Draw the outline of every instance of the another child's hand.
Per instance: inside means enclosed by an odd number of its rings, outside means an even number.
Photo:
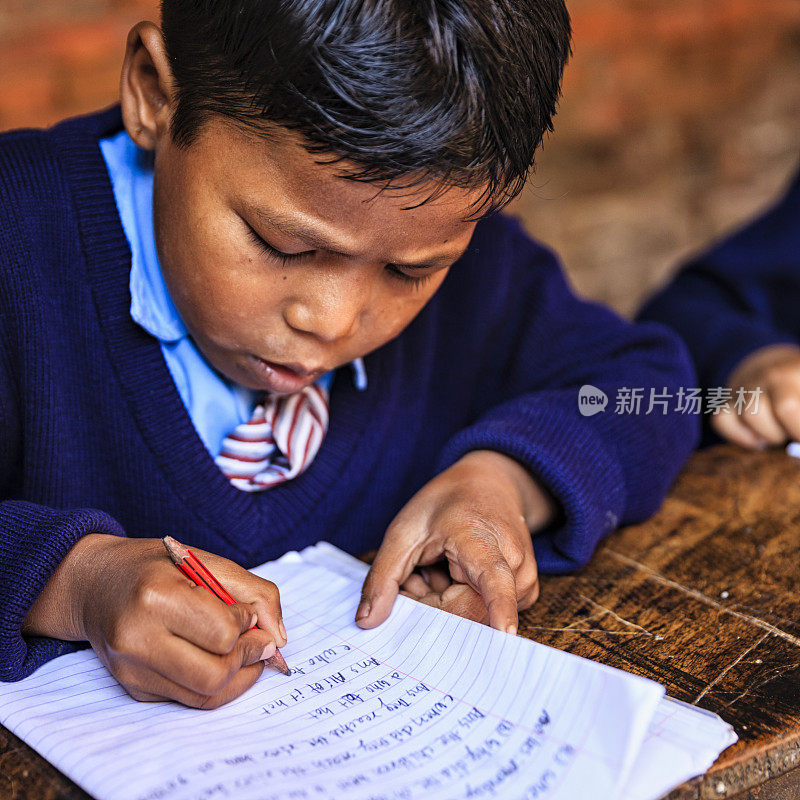
[[[780,344],[761,348],[742,360],[730,376],[728,384],[735,394],[741,387],[749,393],[761,389],[756,412],[745,408],[741,414],[729,409],[713,416],[710,421],[713,428],[721,437],[747,448],[761,449],[769,445],[780,445],[791,439],[800,440],[800,347],[790,344]]]
[[[512,459],[495,451],[473,451],[425,485],[405,506],[390,525],[366,579],[356,619],[361,628],[372,628],[387,619],[399,591],[426,603],[469,618],[486,622],[496,629],[517,633],[518,611],[530,607],[538,597],[539,584],[530,531],[544,526],[554,516],[555,504],[524,467]],[[447,564],[423,571],[425,578],[412,572],[417,566],[434,565],[445,559]]]
[[[229,607],[204,588],[196,586],[173,565],[159,539],[132,539],[92,534],[78,541],[62,562],[25,619],[24,633],[73,640],[88,640],[100,659],[134,699],[143,700],[174,700],[192,707],[209,708],[220,706],[245,692],[261,675],[264,660],[286,643],[277,586],[252,574],[227,559],[195,549],[198,556],[239,602]],[[256,621],[259,627],[249,630]]]

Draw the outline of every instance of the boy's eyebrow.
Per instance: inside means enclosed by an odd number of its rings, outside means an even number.
[[[350,254],[337,249],[337,244],[320,233],[307,226],[300,220],[280,212],[268,212],[254,207],[255,214],[268,224],[277,228],[288,235],[296,236],[316,249],[321,249],[336,255],[350,257]],[[409,263],[394,261],[390,263],[394,265],[410,269],[424,269],[443,264],[448,264],[457,259],[464,251],[460,251],[455,257],[449,256],[440,256],[429,260],[423,263]]]

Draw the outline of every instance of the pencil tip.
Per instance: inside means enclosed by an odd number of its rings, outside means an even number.
[[[283,674],[287,676],[291,675],[291,671],[281,653],[277,649],[274,655],[266,660],[266,663],[280,671]]]

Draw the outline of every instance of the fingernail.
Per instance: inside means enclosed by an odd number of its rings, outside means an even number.
[[[360,604],[356,614],[356,621],[358,621],[369,616],[371,609],[371,604],[367,601],[362,601],[362,603]]]
[[[759,450],[766,450],[769,445],[769,444],[766,440],[762,439],[758,439],[756,442],[756,448]]]
[[[251,628],[255,626],[257,621],[257,614],[253,613],[250,620],[249,627]]]
[[[287,634],[285,626],[283,620],[281,619],[283,618],[279,619],[279,630],[281,634],[284,641],[284,643],[287,639]]]
[[[517,634],[517,626],[512,624],[506,627],[505,632],[513,636]]]
[[[276,650],[276,645],[273,643],[268,643],[264,648],[261,654],[260,660],[265,660],[271,657],[275,654]]]

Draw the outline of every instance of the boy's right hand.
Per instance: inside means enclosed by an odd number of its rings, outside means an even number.
[[[731,409],[713,416],[710,421],[713,428],[723,438],[750,449],[762,449],[770,445],[782,445],[789,439],[800,440],[800,347],[792,344],[778,344],[765,347],[755,351],[741,361],[731,374],[727,384],[735,393],[741,388],[749,392],[760,389],[757,411],[744,410],[742,414],[737,414]]]
[[[277,587],[228,560],[202,550],[193,550],[238,601],[229,607],[204,588],[196,586],[172,564],[160,539],[131,539],[89,533],[70,550],[25,618],[22,633],[77,641],[88,640],[102,662],[134,699],[142,700],[173,700],[197,708],[215,708],[235,698],[252,686],[263,671],[263,661],[286,643]]]

